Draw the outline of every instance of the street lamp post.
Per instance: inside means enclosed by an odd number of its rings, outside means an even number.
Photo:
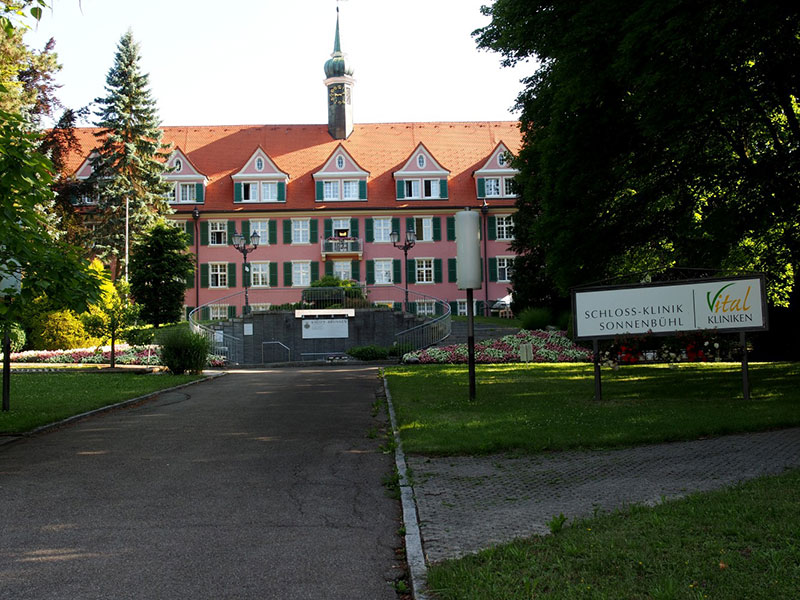
[[[404,253],[405,286],[405,296],[404,311],[408,313],[408,266],[407,262],[408,250],[412,248],[416,243],[416,235],[414,230],[407,230],[405,243],[399,245],[400,236],[399,232],[393,230],[390,234],[390,239],[394,247],[401,249]]]
[[[194,276],[195,280],[195,308],[200,308],[199,299],[199,290],[200,286],[199,277],[199,233],[198,228],[200,212],[196,205],[192,211],[192,217],[194,221],[195,261],[195,272]]]
[[[257,232],[253,232],[248,239],[244,237],[241,233],[237,233],[232,236],[232,242],[234,246],[243,256],[243,274],[245,293],[245,303],[243,311],[243,315],[248,315],[250,311],[248,292],[249,282],[249,269],[247,263],[247,255],[258,247],[260,240],[260,236]]]

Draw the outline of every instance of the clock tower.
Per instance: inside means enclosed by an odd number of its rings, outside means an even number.
[[[334,48],[331,58],[327,60],[324,66],[326,78],[324,82],[327,89],[328,115],[328,129],[331,136],[335,139],[346,139],[352,133],[353,127],[352,98],[352,90],[355,80],[352,76],[353,70],[340,47],[339,23],[338,6],[337,15]]]

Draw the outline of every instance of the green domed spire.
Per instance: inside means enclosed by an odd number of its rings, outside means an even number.
[[[326,61],[324,67],[326,78],[346,76],[352,76],[353,72],[352,66],[348,64],[346,56],[341,50],[340,45],[339,22],[339,10],[337,6],[337,12],[336,29],[333,53],[331,54],[331,58]]]

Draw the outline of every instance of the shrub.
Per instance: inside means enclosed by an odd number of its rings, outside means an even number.
[[[82,322],[74,312],[66,310],[61,310],[47,313],[34,325],[30,335],[30,343],[33,349],[42,350],[71,349],[96,345],[98,340],[89,336]]]
[[[413,344],[409,342],[403,343],[396,343],[389,349],[388,354],[391,357],[401,357],[410,352],[414,350]]]
[[[160,354],[161,363],[167,367],[172,374],[182,374],[186,372],[195,373],[201,372],[206,365],[210,348],[208,340],[202,335],[193,333],[187,329],[176,329],[163,336]]]
[[[122,332],[122,339],[127,343],[133,346],[140,346],[152,344],[155,336],[155,330],[151,327],[132,327]]]
[[[522,324],[522,328],[528,330],[540,330],[545,328],[553,323],[553,314],[550,308],[544,307],[529,307],[522,311],[519,318]]]
[[[389,355],[389,351],[387,349],[377,346],[372,345],[368,346],[352,347],[346,353],[359,360],[383,360],[387,359]]]
[[[26,336],[24,331],[17,323],[11,323],[9,331],[10,345],[10,349],[12,353],[20,351],[24,346],[26,341]],[[2,330],[0,330],[0,335],[2,335]]]

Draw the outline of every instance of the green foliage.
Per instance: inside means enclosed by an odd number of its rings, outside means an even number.
[[[29,340],[31,348],[37,350],[50,350],[80,348],[95,345],[98,340],[90,336],[78,315],[69,310],[60,310],[44,314],[37,322],[30,333]]]
[[[558,515],[553,516],[551,520],[547,524],[549,529],[552,534],[555,534],[562,530],[567,519],[562,512]]]
[[[121,332],[121,339],[130,345],[135,346],[140,346],[152,344],[155,337],[155,329],[148,327],[131,327]]]
[[[88,332],[104,341],[110,341],[111,347],[111,368],[116,367],[116,342],[124,330],[135,322],[139,313],[139,306],[131,301],[127,284],[121,280],[115,286],[108,286],[104,291],[102,301],[95,305],[90,306],[89,311],[81,317]]]
[[[537,330],[544,329],[548,326],[553,324],[554,320],[552,310],[546,307],[530,307],[523,310],[519,316],[523,329],[532,330]]]
[[[475,32],[479,46],[501,52],[507,65],[536,57],[541,64],[518,98],[524,144],[513,164],[521,172],[516,181],[521,194],[515,219],[515,248],[526,268],[514,269],[515,309],[541,303],[541,270],[563,296],[570,287],[636,271],[682,266],[766,271],[771,303],[786,303],[800,264],[800,203],[796,202],[800,181],[800,77],[793,65],[800,63],[800,8],[797,4],[717,1],[696,3],[679,0],[617,0],[602,3],[499,0],[482,10],[493,19],[489,25]]]
[[[99,146],[91,159],[92,167],[91,184],[95,187],[98,203],[97,222],[95,232],[102,258],[116,257],[117,270],[124,259],[126,204],[129,217],[130,238],[134,239],[162,215],[171,212],[166,197],[172,186],[162,178],[164,160],[168,157],[166,146],[161,143],[163,133],[157,116],[156,103],[149,90],[148,75],[141,72],[139,47],[129,29],[120,39],[114,61],[106,80],[107,97],[95,99],[98,106],[97,119]]]
[[[378,346],[369,345],[367,346],[361,346],[353,347],[347,350],[347,354],[359,360],[369,361],[370,360],[384,360],[388,358],[389,354],[389,350]]]
[[[9,329],[9,335],[11,352],[19,352],[24,347],[26,340],[26,335],[24,330],[16,323],[11,323]]]
[[[194,263],[193,257],[185,252],[187,240],[184,232],[160,220],[145,232],[134,246],[131,253],[130,276],[131,293],[141,307],[141,316],[146,322],[156,326],[166,323],[171,323],[179,320],[182,314],[186,283],[193,273]]]
[[[160,354],[162,363],[174,374],[193,373],[199,373],[205,368],[210,347],[208,340],[203,336],[184,328],[172,330],[166,335],[162,337]]]

